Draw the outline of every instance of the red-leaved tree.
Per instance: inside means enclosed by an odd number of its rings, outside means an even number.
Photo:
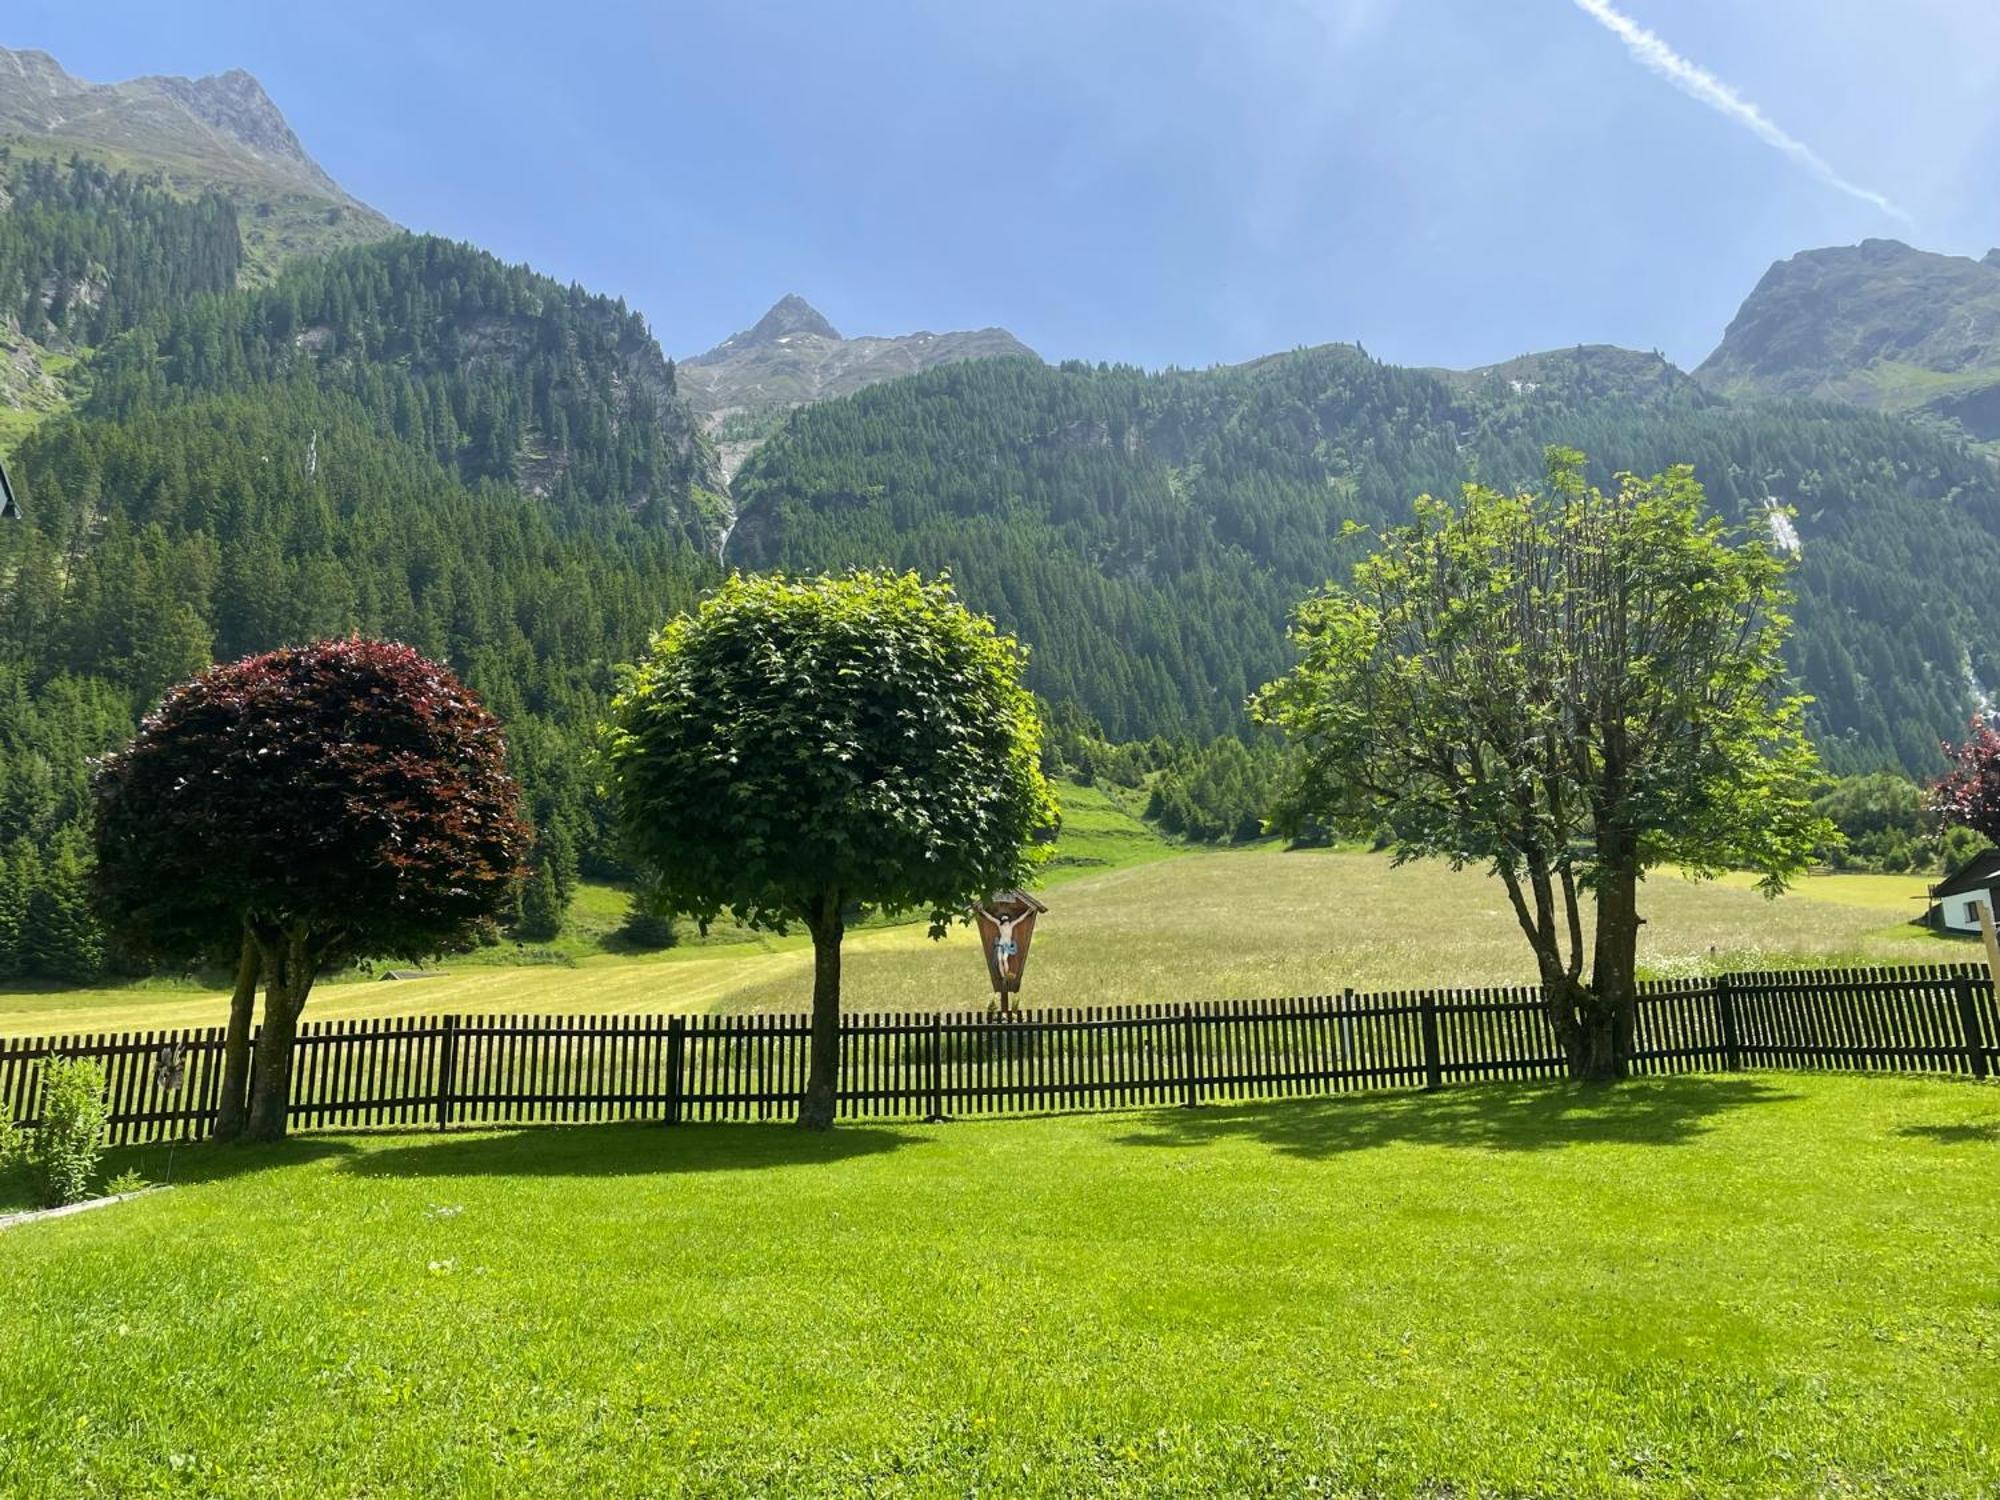
[[[2000,842],[2000,734],[1989,721],[1977,717],[1971,721],[1969,738],[1961,745],[1943,744],[1943,750],[1952,763],[1952,769],[1929,788],[1930,807],[1947,824],[1969,827],[1991,841]]]
[[[500,725],[452,672],[401,644],[337,639],[218,665],[171,691],[128,748],[104,761],[96,782],[97,897],[105,920],[131,947],[158,958],[187,961],[245,944],[265,982],[264,1014],[246,1111],[250,986],[240,984],[216,1134],[274,1140],[283,1135],[297,1022],[317,974],[333,964],[371,956],[419,957],[462,945],[507,903],[527,843]]]

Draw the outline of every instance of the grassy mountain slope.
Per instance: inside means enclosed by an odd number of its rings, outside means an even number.
[[[1063,851],[1104,863],[1061,865],[1041,885],[1051,912],[1038,925],[1023,998],[1032,1008],[1231,999],[1534,982],[1534,966],[1498,881],[1477,869],[1455,872],[1439,861],[1394,866],[1389,855],[1346,851],[1176,850],[1093,800],[1085,789],[1062,785]],[[623,895],[586,884],[576,906],[578,932],[563,941],[564,964],[526,966],[512,947],[442,961],[439,975],[411,985],[354,978],[317,987],[310,1008],[321,1019],[460,1013],[614,1014],[800,1012],[811,994],[811,939],[717,930],[715,939],[646,953],[588,937],[621,919]],[[1977,953],[1978,941],[1942,937],[1912,925],[1923,877],[1818,876],[1770,903],[1747,880],[1695,883],[1662,872],[1645,886],[1644,970],[1667,978],[1749,969],[1961,961]],[[989,998],[976,934],[962,926],[933,943],[921,921],[852,931],[844,959],[843,1006],[858,1012],[983,1009]],[[204,986],[157,981],[80,990],[24,989],[0,995],[0,1036],[209,1025],[225,1006],[227,974]]]
[[[78,153],[119,170],[159,173],[175,191],[191,196],[217,191],[237,206],[244,225],[246,275],[266,280],[293,255],[317,254],[384,236],[394,227],[378,213],[350,196],[311,158],[281,113],[254,78],[238,69],[208,78],[147,77],[111,84],[91,83],[71,76],[46,52],[0,50],[0,138],[20,153],[64,158]]]
[[[1894,240],[1873,239],[1856,246],[1810,250],[1773,265],[1732,320],[1720,345],[1695,373],[1706,386],[1729,397],[1812,397],[1844,401],[1876,410],[1926,413],[1985,441],[2000,440],[2000,251],[1979,260],[1919,251]]]

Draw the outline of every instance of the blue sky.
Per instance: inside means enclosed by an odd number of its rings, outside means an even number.
[[[1769,262],[1803,248],[1884,235],[1963,254],[2000,244],[2000,5],[1988,0],[743,0],[695,4],[409,0],[298,6],[266,0],[14,0],[0,44],[43,48],[89,79],[247,68],[263,81],[316,157],[349,189],[408,227],[459,237],[634,303],[674,354],[705,349],[796,290],[850,334],[1004,324],[1048,356],[1201,365],[1339,338],[1401,363],[1468,365],[1582,341],[1618,342],[1698,363]],[[1741,109],[1677,86],[1613,29],[1620,16],[1726,86]]]

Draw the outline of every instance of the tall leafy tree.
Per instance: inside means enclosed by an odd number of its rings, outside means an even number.
[[[1412,524],[1386,532],[1346,586],[1332,586],[1300,605],[1294,621],[1300,664],[1257,697],[1256,713],[1287,732],[1297,753],[1280,818],[1295,827],[1318,815],[1358,832],[1390,824],[1399,855],[1488,865],[1501,880],[1537,962],[1550,1021],[1577,1080],[1620,1077],[1632,1050],[1640,878],[1662,863],[1700,873],[1748,866],[1774,891],[1802,870],[1832,831],[1810,804],[1818,768],[1803,729],[1804,701],[1785,690],[1786,559],[1760,538],[1742,538],[1702,511],[1702,491],[1685,467],[1645,479],[1624,475],[1608,493],[1586,483],[1580,453],[1551,450],[1546,489],[1511,494],[1470,484],[1458,505],[1420,497]],[[1594,933],[1585,947],[1585,895],[1594,898]]]
[[[666,908],[707,920],[727,909],[746,925],[780,931],[798,921],[812,934],[815,952],[810,1071],[798,1121],[811,1129],[831,1126],[836,1111],[841,948],[850,909],[928,910],[935,937],[974,900],[1024,879],[1033,863],[1033,837],[1052,822],[1055,809],[1040,767],[1040,724],[1022,680],[1024,652],[958,603],[947,581],[859,571],[838,577],[735,577],[664,630],[613,706],[604,750],[611,788],[634,853],[658,874],[657,897]]]
[[[187,961],[234,949],[246,934],[257,954],[241,956],[238,988],[261,967],[266,992],[246,1132],[263,1140],[283,1135],[296,1026],[317,974],[334,963],[375,955],[415,957],[465,943],[509,904],[526,841],[499,723],[451,672],[400,644],[345,639],[272,652],[213,668],[173,690],[127,749],[107,759],[96,783],[97,891],[101,908],[120,936],[144,952]],[[226,1076],[241,1077],[240,1055]]]
[[[18,940],[30,971],[72,983],[88,983],[100,976],[104,961],[102,938],[90,911],[87,867],[84,850],[66,841],[42,867],[38,879],[30,890]]]

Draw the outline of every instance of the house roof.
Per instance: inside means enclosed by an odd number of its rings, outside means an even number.
[[[0,462],[0,519],[22,519],[22,513],[5,468],[4,462]]]
[[[2000,849],[1988,849],[1975,857],[1955,874],[1931,889],[1932,899],[1939,899],[1971,891],[1988,891],[2000,882]]]

